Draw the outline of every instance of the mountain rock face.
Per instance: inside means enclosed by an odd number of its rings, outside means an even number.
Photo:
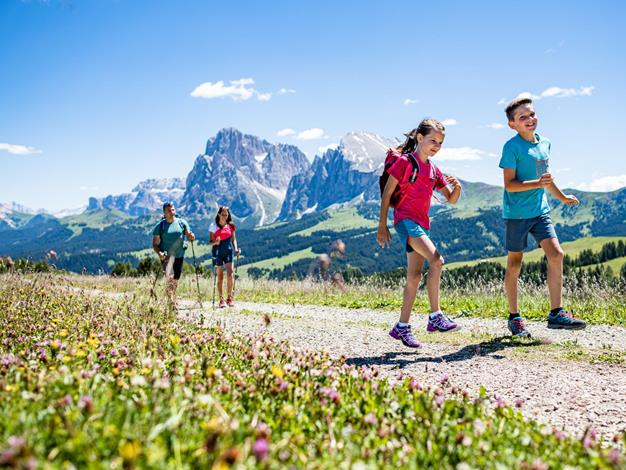
[[[172,201],[177,205],[184,193],[185,183],[185,178],[167,178],[165,179],[149,179],[141,182],[129,193],[118,195],[110,195],[103,198],[98,198],[90,197],[87,210],[106,209],[116,209],[134,216],[146,215],[152,213],[156,210],[160,210],[164,201]]]
[[[322,210],[334,204],[364,201],[378,201],[379,197],[378,179],[383,167],[387,150],[400,144],[396,140],[388,139],[372,133],[360,132],[353,132],[346,135],[341,141],[337,149],[329,150],[320,157],[316,157],[309,171],[294,177],[290,182],[278,219],[283,220],[296,219],[309,212]]]
[[[308,172],[311,165],[304,154],[296,146],[281,144],[273,144],[254,136],[244,134],[233,128],[228,128],[220,131],[215,137],[207,142],[205,153],[197,157],[193,168],[187,177],[186,189],[180,205],[185,214],[203,217],[213,217],[219,205],[229,206],[233,214],[247,226],[268,224],[274,221],[278,214],[288,186],[293,177]]]

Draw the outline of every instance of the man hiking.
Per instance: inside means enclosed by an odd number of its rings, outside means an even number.
[[[175,205],[171,202],[165,202],[163,205],[163,219],[153,228],[153,236],[152,247],[159,257],[165,274],[166,293],[172,307],[176,308],[176,293],[178,281],[181,275],[186,245],[185,237],[190,241],[195,241],[195,235],[191,231],[186,220],[176,217]]]

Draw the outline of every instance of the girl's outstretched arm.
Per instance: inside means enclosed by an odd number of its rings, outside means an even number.
[[[392,237],[387,226],[387,219],[391,197],[399,181],[393,176],[390,174],[381,197],[381,203],[379,224],[378,228],[377,239],[378,244],[383,248],[386,246],[390,246]]]

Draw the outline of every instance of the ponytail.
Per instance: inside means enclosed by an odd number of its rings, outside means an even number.
[[[417,135],[427,136],[430,132],[435,131],[445,133],[445,126],[440,122],[431,118],[423,119],[418,127],[413,129],[407,133],[404,134],[406,138],[404,143],[396,147],[396,151],[402,155],[414,152],[417,148],[418,143],[417,139]]]

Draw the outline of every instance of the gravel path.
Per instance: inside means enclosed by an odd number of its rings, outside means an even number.
[[[579,437],[589,425],[609,440],[615,434],[626,430],[626,327],[594,325],[578,332],[548,330],[543,323],[529,323],[534,341],[510,341],[504,320],[466,318],[458,319],[463,328],[458,332],[429,335],[425,334],[426,316],[413,315],[412,326],[423,347],[417,351],[409,349],[388,336],[387,331],[397,318],[397,314],[366,309],[352,309],[306,305],[286,305],[242,303],[233,308],[211,310],[211,305],[204,308],[205,324],[219,322],[229,333],[251,335],[266,334],[289,341],[296,349],[325,351],[332,357],[345,356],[347,364],[377,366],[383,375],[398,376],[400,372],[412,376],[425,385],[435,385],[446,373],[452,385],[476,394],[482,384],[490,394],[512,404],[521,399],[524,415],[563,429]],[[198,303],[182,300],[180,313],[190,320],[198,321]],[[271,322],[266,327],[266,315]]]

